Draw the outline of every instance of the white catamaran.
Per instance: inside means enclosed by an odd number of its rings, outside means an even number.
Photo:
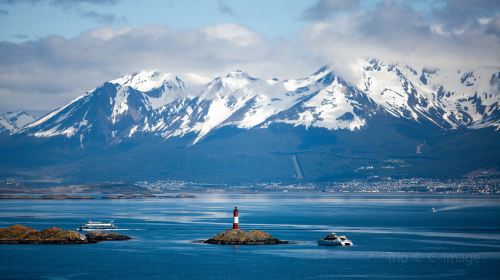
[[[111,230],[115,230],[119,228],[113,224],[113,221],[107,222],[93,221],[89,220],[87,223],[82,226],[81,226],[76,230],[83,231],[94,231]]]

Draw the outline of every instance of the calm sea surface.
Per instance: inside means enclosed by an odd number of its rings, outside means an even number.
[[[287,194],[197,194],[195,198],[178,199],[108,200],[84,201],[0,200],[0,228],[17,223],[40,229],[52,226],[75,229],[89,219],[112,220],[122,229],[122,233],[134,237],[131,241],[78,245],[0,245],[0,279],[276,279],[383,278],[500,279],[500,197],[466,196],[377,195]],[[297,244],[261,246],[231,246],[200,244],[192,241],[204,239],[231,227],[233,206],[240,209],[240,227],[245,230],[262,229],[283,240],[294,241]],[[354,243],[353,247],[329,247],[317,246],[316,240],[332,231],[347,235]],[[433,213],[428,211],[433,207],[438,211]]]

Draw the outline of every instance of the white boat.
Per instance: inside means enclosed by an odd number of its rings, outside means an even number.
[[[89,220],[87,223],[82,226],[81,226],[76,230],[83,231],[94,231],[111,230],[115,230],[119,228],[113,224],[113,221],[108,222],[92,221]]]
[[[342,235],[336,235],[336,233],[331,232],[333,233],[330,233],[325,237],[319,240],[318,241],[318,245],[337,246],[351,246],[353,245],[352,241],[347,239],[346,236]]]

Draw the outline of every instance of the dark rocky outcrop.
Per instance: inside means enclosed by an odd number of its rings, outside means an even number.
[[[112,232],[93,231],[85,235],[89,243],[91,243],[103,241],[119,241],[132,239],[128,236]]]
[[[211,244],[236,245],[261,245],[284,244],[288,244],[289,242],[280,240],[276,238],[265,232],[257,230],[248,231],[230,229],[220,233],[203,242]]]

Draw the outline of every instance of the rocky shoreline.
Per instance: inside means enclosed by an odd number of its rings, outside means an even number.
[[[225,245],[266,245],[285,244],[289,244],[289,242],[280,240],[274,237],[268,233],[258,230],[247,231],[231,229],[220,233],[214,236],[207,240],[203,241],[203,243]]]
[[[0,244],[89,244],[104,241],[119,241],[132,239],[130,237],[113,232],[91,232],[85,235],[83,235],[75,231],[66,230],[56,227],[52,227],[39,231],[38,230],[17,224],[6,228],[0,228]]]
[[[85,236],[89,242],[90,243],[95,243],[105,241],[121,241],[128,240],[132,239],[128,236],[116,233],[117,232],[112,232],[92,231],[94,232],[87,233]]]

